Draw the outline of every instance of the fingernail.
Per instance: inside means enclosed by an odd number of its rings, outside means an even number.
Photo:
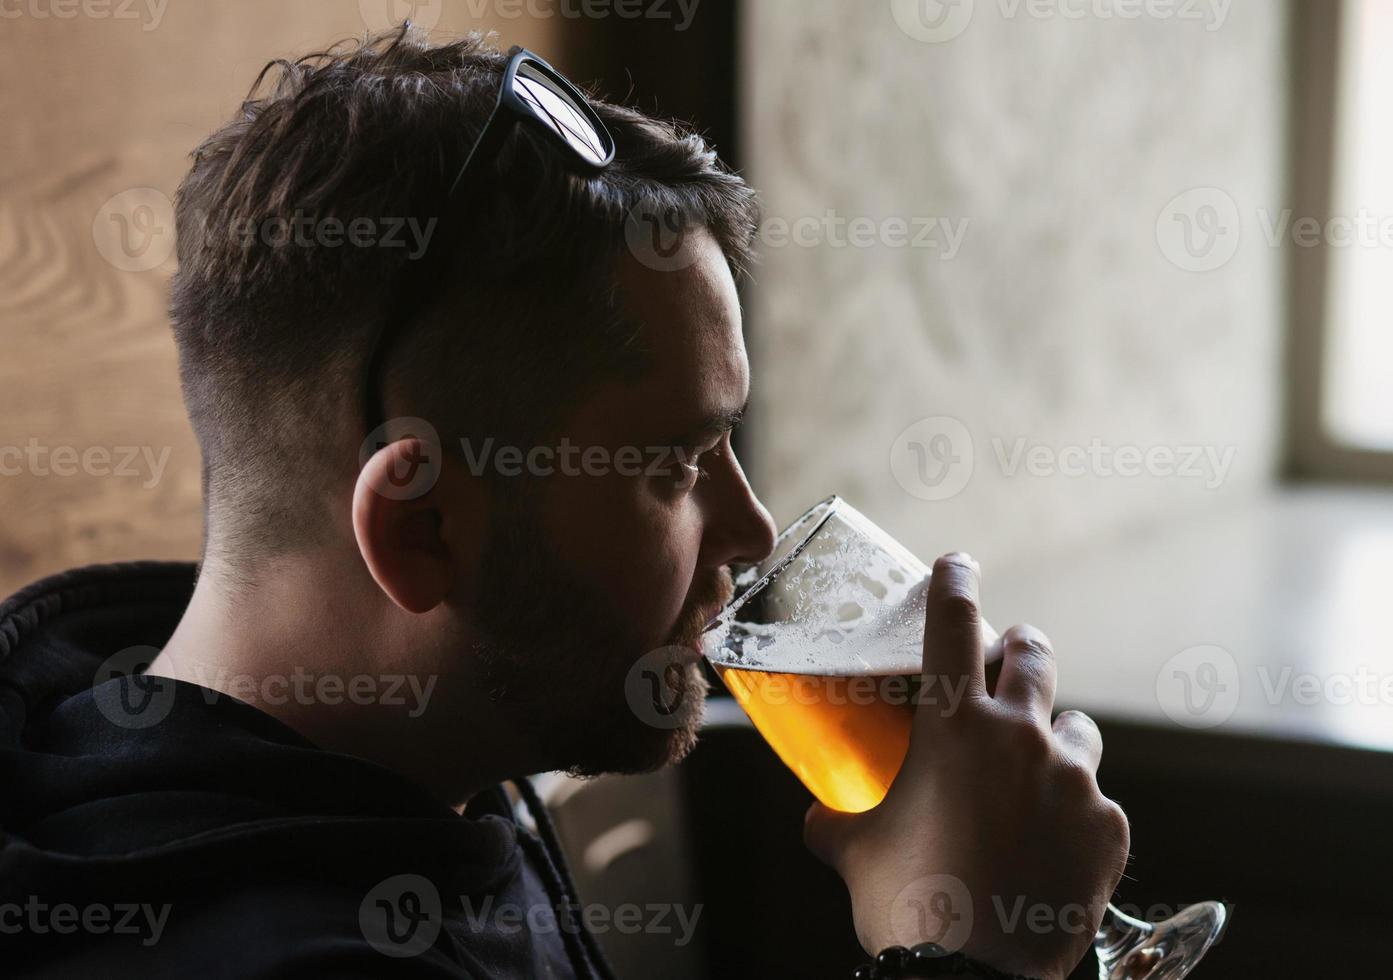
[[[980,567],[976,560],[969,554],[965,552],[953,552],[943,556],[943,560],[949,561],[955,563],[965,565],[980,573]]]

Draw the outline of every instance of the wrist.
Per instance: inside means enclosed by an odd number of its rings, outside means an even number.
[[[1022,974],[1004,970],[969,956],[961,951],[951,953],[936,943],[926,942],[909,949],[901,946],[891,946],[877,953],[870,962],[858,966],[852,974],[852,980],[927,980],[931,978],[958,978],[978,980],[1063,980],[1055,974]]]
[[[995,970],[998,974],[964,973],[964,977],[990,976],[1021,977],[1031,980],[1067,980],[1071,967],[1063,966],[1054,958],[1046,959],[1014,944],[1003,941],[993,944],[969,940],[953,950],[947,950],[937,942],[923,939],[916,945],[906,947],[899,945],[906,940],[887,936],[877,943],[876,937],[862,936],[860,944],[873,965],[881,953],[887,949],[906,948],[913,950],[923,947],[935,947],[946,957],[958,952],[964,960]],[[949,977],[958,976],[952,973],[938,973],[929,975]],[[910,980],[916,975],[908,974],[904,980]]]

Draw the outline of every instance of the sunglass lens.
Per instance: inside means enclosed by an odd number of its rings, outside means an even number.
[[[610,148],[607,134],[598,131],[572,95],[536,66],[525,62],[517,70],[513,84],[515,94],[529,106],[540,122],[550,127],[584,158],[596,165],[603,163],[609,155]]]

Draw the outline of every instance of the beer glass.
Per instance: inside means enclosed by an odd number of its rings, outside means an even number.
[[[836,495],[815,506],[781,533],[769,558],[735,576],[736,595],[709,627],[702,641],[705,654],[728,689],[778,756],[826,807],[849,812],[864,812],[881,802],[906,756],[915,709],[922,703],[950,712],[964,692],[949,679],[923,676],[922,649],[929,568],[880,528]],[[1228,912],[1221,903],[1208,902],[1188,907],[1164,922],[1148,923],[1125,915],[1110,905],[1095,942],[1102,980],[1177,980],[1187,974],[1222,933]],[[988,662],[1000,657],[1000,642],[993,629],[983,625]]]

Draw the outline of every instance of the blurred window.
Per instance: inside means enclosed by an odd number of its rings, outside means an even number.
[[[1336,116],[1330,192],[1331,223],[1326,230],[1327,282],[1325,309],[1325,353],[1319,410],[1321,425],[1330,440],[1339,445],[1393,452],[1393,126],[1389,113],[1393,98],[1393,4],[1385,0],[1345,0],[1340,36],[1340,54],[1336,75]]]

